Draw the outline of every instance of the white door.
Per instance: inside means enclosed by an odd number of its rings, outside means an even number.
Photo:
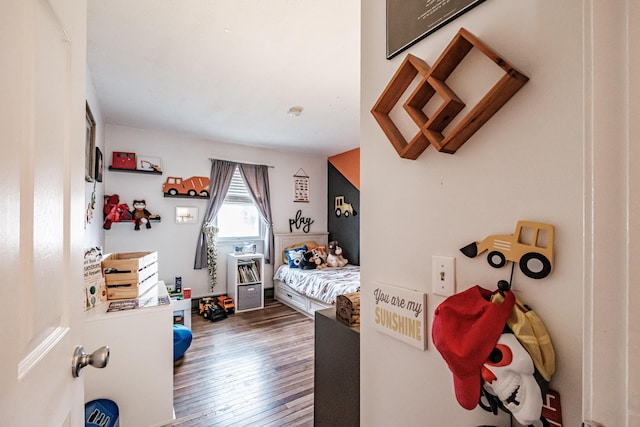
[[[0,5],[0,229],[0,405],[0,426],[83,426],[83,381],[71,376],[71,363],[74,347],[81,345],[83,212],[84,200],[84,128],[86,51],[86,3],[79,0],[1,0]]]

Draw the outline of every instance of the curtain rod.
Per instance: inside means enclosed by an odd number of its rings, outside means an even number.
[[[216,160],[220,160],[227,161],[234,163],[241,163],[245,164],[254,165],[265,166],[269,168],[275,168],[275,166],[269,165],[264,165],[256,163],[248,162],[230,161],[232,160],[221,159],[209,158],[210,161]]]

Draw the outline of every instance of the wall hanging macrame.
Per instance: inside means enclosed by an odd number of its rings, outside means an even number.
[[[209,282],[209,291],[213,293],[217,282],[217,250],[216,239],[219,229],[211,224],[205,224],[203,227],[203,233],[205,234],[207,247],[207,258]]]

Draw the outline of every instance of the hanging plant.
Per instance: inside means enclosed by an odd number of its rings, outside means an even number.
[[[209,289],[212,294],[217,283],[217,251],[216,240],[219,229],[212,224],[208,223],[203,226],[203,232],[206,236],[207,250],[207,258],[209,281]]]

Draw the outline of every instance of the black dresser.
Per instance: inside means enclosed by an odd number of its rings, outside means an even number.
[[[336,320],[335,308],[330,308],[315,311],[315,352],[314,393],[314,426],[319,427],[357,427],[360,423],[360,335],[359,327],[350,327]]]

